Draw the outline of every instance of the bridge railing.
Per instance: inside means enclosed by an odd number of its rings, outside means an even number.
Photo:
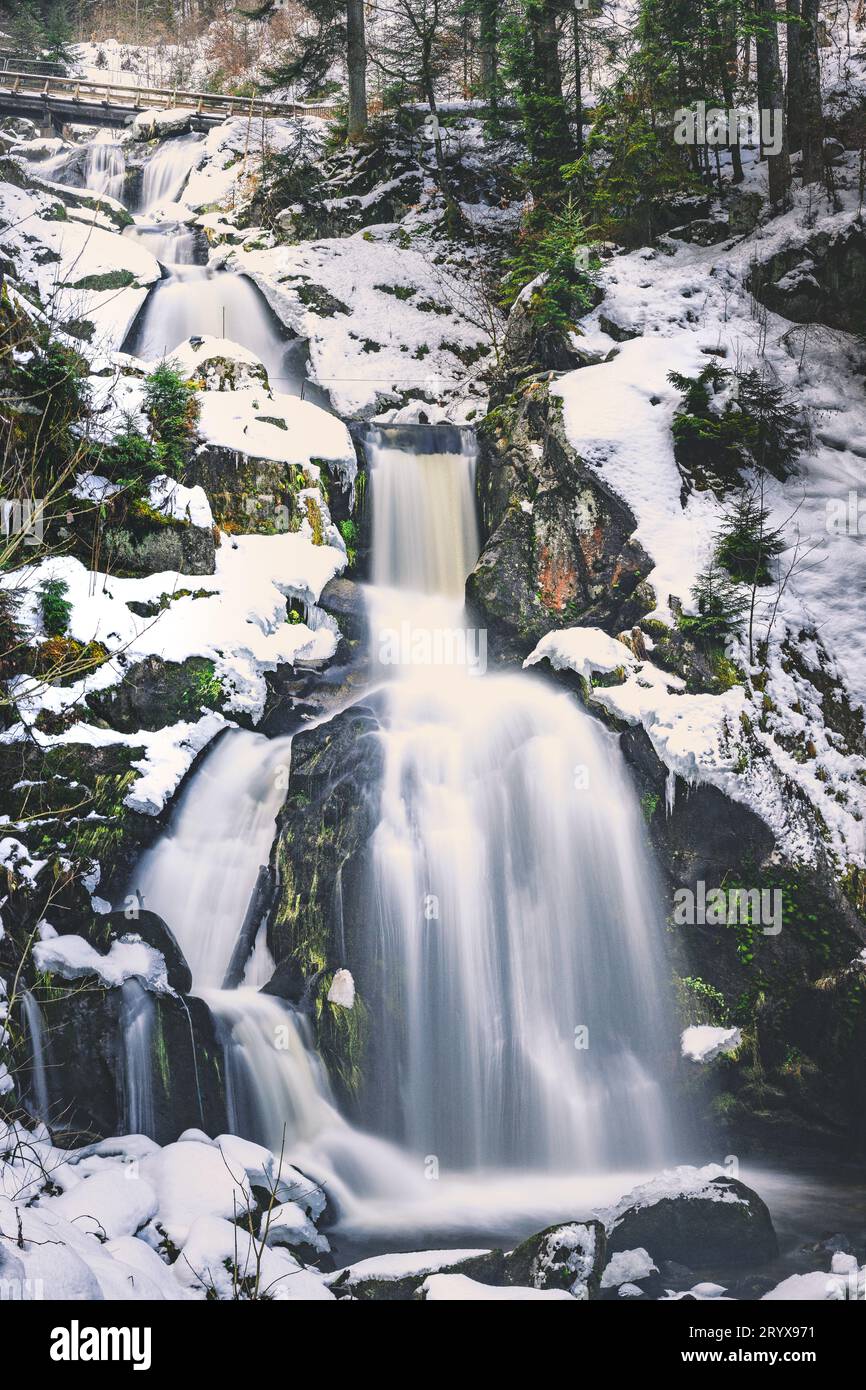
[[[237,115],[268,116],[307,115],[333,118],[340,108],[333,104],[303,104],[256,97],[243,97],[132,85],[105,83],[82,79],[40,75],[4,69],[0,74],[0,88],[16,93],[39,96],[49,102],[52,98],[75,102],[101,104],[134,112],[151,109],[167,109],[181,107],[201,115],[220,114],[226,117]]]

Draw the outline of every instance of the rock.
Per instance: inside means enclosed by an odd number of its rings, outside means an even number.
[[[120,732],[132,733],[138,730],[156,731],[183,720],[194,721],[200,717],[203,708],[218,709],[222,702],[222,692],[212,660],[200,657],[191,657],[181,663],[164,662],[159,656],[150,656],[130,667],[125,673],[121,683],[104,691],[92,691],[86,698],[86,703],[94,715]]]
[[[601,330],[617,342],[624,342],[641,337],[641,331],[628,325],[618,323],[606,314],[600,314],[598,322]]]
[[[764,205],[764,200],[760,193],[735,190],[729,196],[727,200],[727,210],[731,235],[744,235],[753,230],[759,221]]]
[[[114,911],[97,920],[96,926],[104,925],[112,937],[120,937],[129,933],[135,934],[162,954],[165,960],[169,985],[178,993],[184,995],[189,994],[192,986],[191,972],[181,948],[170,927],[157,913],[141,908],[134,917],[127,917],[123,911]],[[91,932],[91,941],[96,933]]]
[[[608,1248],[612,1253],[643,1247],[657,1260],[681,1261],[699,1269],[720,1263],[730,1262],[740,1266],[763,1263],[777,1257],[778,1244],[768,1209],[759,1196],[739,1180],[719,1175],[704,1182],[697,1181],[686,1190],[672,1195],[660,1195],[668,1191],[662,1178],[629,1195],[638,1199],[630,1205],[628,1196],[620,1203],[608,1228]],[[684,1170],[693,1175],[698,1170]]]
[[[330,581],[323,590],[319,600],[318,606],[335,618],[344,636],[352,641],[363,641],[366,637],[368,629],[368,613],[362,586],[351,580],[338,577]]]
[[[161,519],[153,528],[138,528],[135,532],[124,526],[107,526],[104,533],[104,544],[111,572],[134,577],[169,571],[190,575],[209,575],[215,572],[215,540],[212,530],[189,525],[176,525]]]
[[[298,733],[293,742],[288,796],[280,816],[272,861],[277,883],[276,905],[269,924],[269,945],[278,968],[268,991],[297,995],[301,980],[314,1014],[317,1042],[342,1102],[355,1105],[371,1057],[366,1052],[363,1000],[374,1014],[386,1005],[382,993],[381,967],[367,951],[366,882],[369,840],[378,822],[383,752],[379,738],[380,702],[376,698],[346,708],[324,725]],[[324,1006],[332,970],[350,969],[360,998],[352,1010]],[[367,1123],[376,1126],[376,1093],[371,1087]]]
[[[528,1238],[507,1256],[505,1262],[505,1279],[508,1284],[543,1289],[564,1289],[576,1297],[596,1299],[599,1295],[602,1272],[606,1264],[607,1241],[604,1227],[599,1220],[554,1225]]]
[[[154,108],[139,112],[132,121],[131,128],[133,139],[140,141],[160,140],[174,136],[187,133],[190,129],[192,118],[195,113],[189,108],[174,108],[166,109]]]
[[[51,1101],[52,1130],[62,1143],[65,1135],[78,1145],[89,1137],[126,1133],[123,1087],[122,990],[88,986],[86,991],[41,1000],[48,1039],[48,1071]],[[194,996],[184,999],[171,995],[151,995],[154,1011],[151,1037],[154,1131],[151,1137],[162,1143],[170,1142],[187,1127],[196,1126],[218,1134],[226,1128],[226,1107],[222,1076],[223,1056],[207,1006]]]
[[[707,219],[698,219],[684,226],[672,229],[668,234],[671,238],[700,246],[708,246],[720,243],[730,236],[731,228],[728,220],[724,216]]]
[[[752,268],[747,286],[759,301],[774,311],[797,322],[818,322],[853,333],[861,333],[866,325],[866,230],[855,218],[848,226],[833,233],[820,231],[786,247]]]
[[[509,655],[523,655],[554,627],[597,626],[611,633],[632,627],[651,601],[642,594],[640,583],[651,567],[650,559],[632,537],[636,523],[629,509],[593,476],[568,443],[558,408],[537,383],[529,387],[518,405],[505,405],[492,411],[481,434],[477,486],[486,538],[480,558],[467,583],[467,601],[474,618]]]
[[[359,1301],[408,1301],[431,1274],[447,1274],[462,1275],[482,1283],[500,1285],[504,1283],[504,1256],[501,1250],[446,1251],[438,1250],[372,1257],[339,1271],[326,1280],[336,1297],[350,1297]]]

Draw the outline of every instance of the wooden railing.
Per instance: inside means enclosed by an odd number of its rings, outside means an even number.
[[[243,97],[181,90],[96,82],[87,80],[7,70],[0,72],[0,97],[4,92],[39,96],[47,102],[54,100],[88,103],[134,112],[151,109],[166,109],[181,107],[200,115],[228,117],[241,115],[257,117],[268,116],[307,115],[334,118],[340,108],[333,104],[303,104],[269,99],[257,96]]]

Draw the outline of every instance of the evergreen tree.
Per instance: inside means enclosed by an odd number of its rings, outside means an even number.
[[[299,84],[307,92],[321,92],[335,63],[343,59],[347,65],[349,95],[348,110],[348,139],[353,142],[362,139],[367,127],[367,50],[363,0],[307,0],[306,7],[312,26],[298,34],[290,51],[278,62],[263,69],[264,90],[273,90]]]
[[[715,557],[699,575],[691,592],[692,599],[697,610],[696,614],[681,614],[680,625],[683,630],[693,633],[699,640],[712,644],[721,641],[738,627],[745,613],[748,602],[747,596],[742,587],[733,581]]]
[[[771,580],[769,562],[785,550],[781,529],[771,527],[769,513],[763,504],[759,486],[745,489],[734,497],[723,515],[721,526],[716,536],[715,557],[735,581],[751,586],[768,584]]]

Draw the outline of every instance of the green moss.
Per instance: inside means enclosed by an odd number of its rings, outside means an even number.
[[[67,283],[64,287],[81,290],[104,291],[116,290],[137,285],[136,276],[128,269],[119,269],[99,274],[90,274],[74,282]]]

